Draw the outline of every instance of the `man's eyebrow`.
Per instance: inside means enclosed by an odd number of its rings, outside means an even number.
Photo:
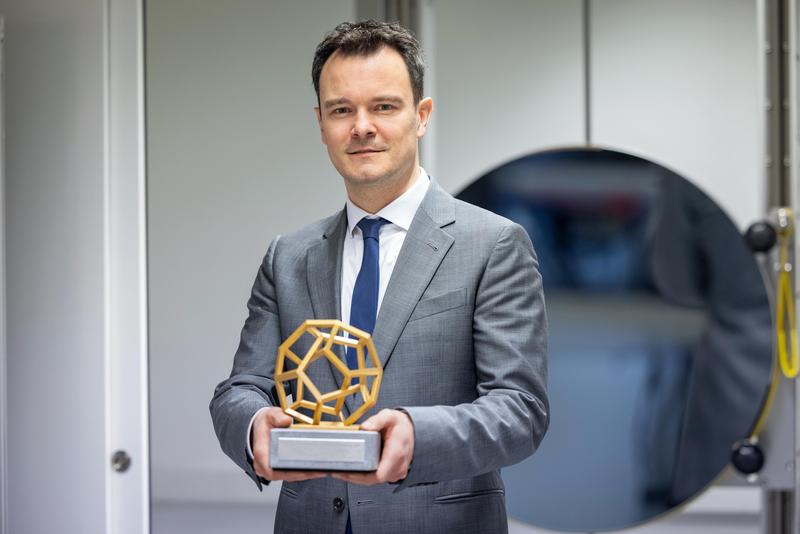
[[[349,100],[345,98],[339,98],[325,101],[324,106],[327,109],[338,105],[345,104],[349,103]]]
[[[393,95],[381,95],[373,98],[372,99],[373,102],[389,102],[397,104],[403,104],[403,100],[401,97]],[[323,109],[329,109],[336,106],[350,103],[349,99],[345,98],[338,98],[325,101],[323,105]]]
[[[383,95],[371,99],[375,102],[390,102],[398,104],[402,104],[404,100],[400,97],[392,95]]]

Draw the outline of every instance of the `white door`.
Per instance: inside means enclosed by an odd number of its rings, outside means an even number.
[[[5,460],[2,466],[3,527],[7,533],[147,533],[149,528],[147,432],[146,312],[142,58],[142,8],[140,0],[103,0],[98,2],[29,0],[1,0],[0,9],[5,19],[4,102],[2,121],[8,134],[4,148],[4,246],[6,291],[3,295],[7,333],[1,337],[7,348],[6,390],[0,405],[7,410]],[[111,457],[121,450],[115,469]]]

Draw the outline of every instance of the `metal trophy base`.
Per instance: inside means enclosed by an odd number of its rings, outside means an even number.
[[[337,471],[373,471],[377,469],[381,450],[380,434],[375,431],[349,430],[330,430],[295,428],[275,428],[270,431],[270,466],[274,469],[314,470]]]

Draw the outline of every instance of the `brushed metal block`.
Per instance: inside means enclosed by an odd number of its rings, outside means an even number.
[[[333,471],[373,471],[377,468],[380,457],[381,447],[380,433],[373,431],[347,430],[329,430],[278,428],[270,430],[270,464],[273,469],[318,470]]]

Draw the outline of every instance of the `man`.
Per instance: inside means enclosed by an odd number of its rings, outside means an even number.
[[[332,163],[344,179],[348,199],[343,211],[272,242],[257,275],[231,376],[217,387],[209,408],[224,451],[258,484],[284,480],[274,531],[306,533],[401,533],[507,532],[503,486],[498,469],[522,460],[535,451],[547,428],[546,363],[546,324],[540,275],[531,242],[521,226],[450,197],[419,166],[418,141],[424,134],[432,112],[431,98],[422,98],[424,67],[417,39],[399,25],[367,21],[341,24],[317,46],[312,73],[318,100],[316,112],[322,138]],[[377,472],[369,473],[327,473],[272,470],[269,465],[269,430],[290,425],[292,419],[279,409],[272,378],[278,345],[306,319],[340,319],[371,333],[385,372],[379,398],[361,427],[381,432],[383,448]],[[321,391],[338,389],[332,369],[321,360],[309,373]]]

